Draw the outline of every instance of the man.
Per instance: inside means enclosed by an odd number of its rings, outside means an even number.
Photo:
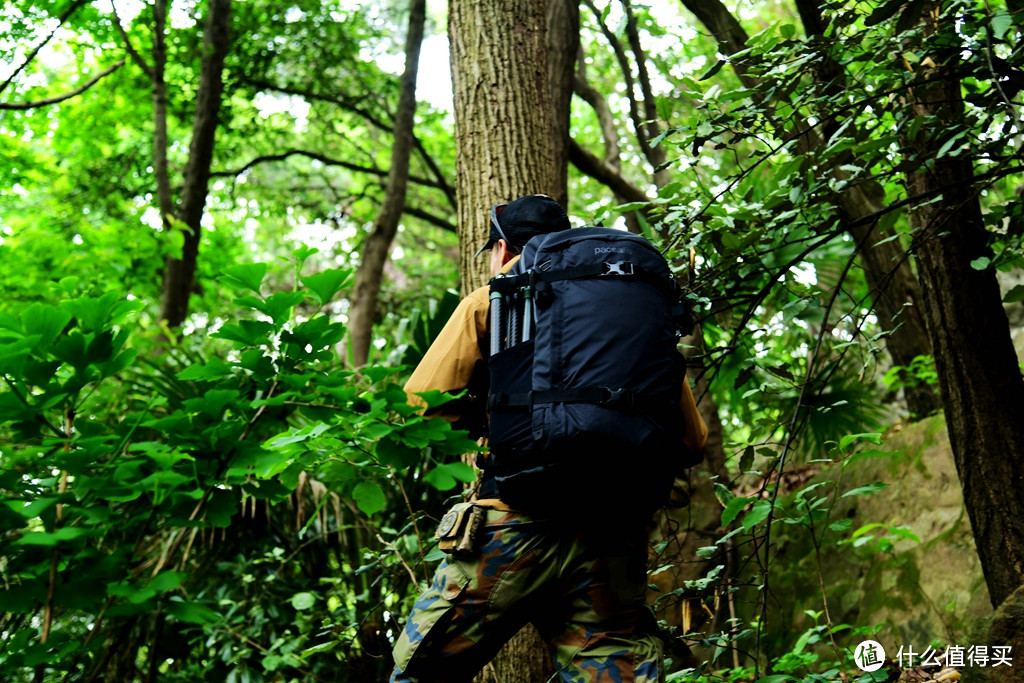
[[[603,681],[646,682],[662,681],[662,651],[653,615],[644,598],[646,586],[646,530],[642,523],[617,529],[608,537],[553,520],[537,519],[512,509],[499,499],[494,479],[486,467],[474,506],[485,510],[486,518],[472,553],[449,556],[438,569],[431,585],[418,599],[394,651],[396,665],[391,681],[469,681],[526,622],[532,622],[548,644],[560,676],[567,682],[594,683]],[[410,395],[430,390],[457,392],[471,386],[485,356],[488,336],[489,288],[484,286],[464,298],[405,386]],[[489,238],[477,254],[490,250],[492,275],[510,270],[527,241],[534,236],[571,228],[561,205],[544,195],[532,195],[492,209]],[[681,405],[686,435],[679,449],[702,450],[708,433],[684,379]],[[442,406],[443,415],[449,419],[464,418],[473,401]],[[478,405],[487,396],[476,396]]]

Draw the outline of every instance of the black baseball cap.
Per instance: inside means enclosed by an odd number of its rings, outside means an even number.
[[[476,257],[488,250],[500,239],[505,239],[513,253],[518,253],[533,236],[566,230],[571,227],[566,213],[559,203],[546,195],[536,194],[517,199],[510,203],[496,205],[491,209],[489,238],[474,256]]]

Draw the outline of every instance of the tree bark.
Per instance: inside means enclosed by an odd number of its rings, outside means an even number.
[[[372,331],[381,285],[382,273],[404,209],[408,182],[416,103],[416,85],[419,59],[425,24],[425,0],[411,0],[410,13],[405,52],[405,69],[400,82],[400,92],[394,127],[391,162],[384,202],[371,233],[366,239],[356,276],[350,310],[348,327],[352,352],[351,363],[355,368],[367,363],[372,337]]]
[[[553,159],[555,174],[555,182],[549,194],[564,207],[568,207],[568,167],[570,152],[570,120],[574,73],[580,38],[579,24],[580,20],[578,0],[547,0],[547,32],[546,37],[549,90],[551,96]]]
[[[201,230],[200,224],[205,206],[223,89],[222,72],[230,41],[230,22],[231,0],[210,0],[203,44],[203,52],[191,142],[185,170],[182,197],[177,217],[187,227],[181,259],[170,257],[166,260],[161,301],[160,319],[170,328],[179,327],[188,315],[189,297],[193,287]]]
[[[551,94],[548,82],[547,20],[544,0],[513,0],[483,3],[472,0],[451,0],[449,7],[449,35],[454,96],[460,269],[464,293],[483,285],[490,276],[488,259],[472,257],[489,234],[489,212],[492,205],[535,193],[557,196],[559,170],[555,165]],[[543,683],[555,675],[544,644],[532,625],[517,634],[485,669],[479,680],[491,682],[496,671],[513,671],[517,683]]]
[[[547,61],[545,3],[541,0],[517,0],[500,3],[477,3],[466,0],[452,0],[449,9],[449,32],[455,111],[458,223],[460,242],[460,270],[464,293],[483,285],[490,276],[485,258],[473,259],[474,252],[486,241],[489,230],[489,212],[492,205],[535,193],[555,194],[558,186],[552,151],[552,123]]]
[[[941,126],[921,126],[930,133],[908,141],[919,158],[931,162],[906,176],[909,196],[942,197],[914,208],[910,220],[915,230],[914,245],[924,293],[924,312],[933,349],[951,444],[976,545],[992,603],[998,607],[1024,580],[1024,471],[1024,387],[994,269],[975,269],[971,261],[991,255],[977,191],[973,186],[973,167],[968,157],[937,155],[943,144],[964,118],[961,88],[956,73],[956,47],[924,54],[910,92],[910,115],[943,122]],[[941,3],[928,3],[922,12],[926,36],[946,33],[952,46],[959,45],[951,19],[941,19]]]
[[[156,0],[154,4],[154,35],[153,54],[154,62],[150,70],[153,91],[154,121],[154,175],[157,187],[157,205],[160,212],[164,232],[172,230],[172,219],[174,215],[174,207],[168,163],[167,98],[165,79],[166,52],[165,37],[165,26],[167,10],[167,0]]]

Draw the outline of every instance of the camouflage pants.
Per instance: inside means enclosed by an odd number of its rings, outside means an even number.
[[[447,558],[437,570],[431,586],[420,596],[394,649],[395,669],[390,681],[397,683],[416,681],[469,681],[526,622],[534,623],[547,643],[561,679],[573,683],[648,683],[662,680],[662,643],[655,633],[653,614],[644,602],[646,579],[646,546],[642,528],[636,529],[637,541],[595,544],[519,513],[489,510],[476,557],[465,559]]]

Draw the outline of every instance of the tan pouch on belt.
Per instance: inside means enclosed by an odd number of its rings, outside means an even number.
[[[477,534],[482,527],[486,517],[486,510],[470,502],[456,504],[443,517],[434,536],[438,539],[440,549],[450,555],[469,555],[474,554]]]

